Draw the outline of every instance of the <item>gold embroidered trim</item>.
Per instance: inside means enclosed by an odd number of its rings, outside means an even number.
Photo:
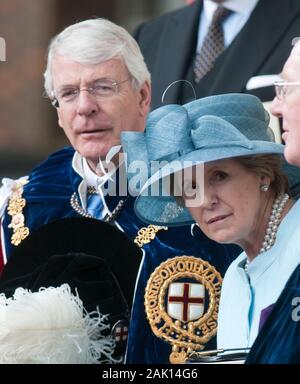
[[[11,243],[17,247],[29,234],[29,228],[25,226],[25,218],[22,211],[26,204],[25,198],[22,198],[23,190],[24,185],[28,183],[28,180],[19,180],[12,188],[12,193],[8,203],[8,210],[7,208],[8,213],[12,218],[11,223],[7,226],[13,229],[13,234],[11,238]]]
[[[150,225],[148,227],[144,227],[139,230],[135,239],[134,240],[135,243],[140,247],[141,247],[145,244],[149,243],[156,237],[156,233],[161,230],[168,230],[168,227],[164,226],[160,226]]]

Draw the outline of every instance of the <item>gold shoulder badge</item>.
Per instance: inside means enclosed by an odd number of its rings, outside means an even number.
[[[202,259],[191,256],[179,256],[167,260],[159,265],[152,274],[148,281],[145,293],[145,303],[146,313],[153,333],[167,342],[172,345],[172,352],[170,358],[170,363],[184,363],[192,352],[202,350],[207,342],[216,334],[217,328],[217,319],[222,280],[220,273],[211,265]]]
[[[24,184],[25,185],[28,181],[24,179],[17,182],[12,189],[12,193],[8,203],[8,209],[7,207],[8,214],[12,217],[11,222],[8,227],[13,229],[13,233],[11,239],[11,243],[16,246],[20,244],[29,234],[29,228],[25,226],[25,219],[22,211],[26,204],[25,198],[22,198]]]

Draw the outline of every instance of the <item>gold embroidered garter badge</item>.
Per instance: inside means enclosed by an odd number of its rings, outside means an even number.
[[[177,256],[166,261],[160,264],[151,275],[148,281],[145,293],[145,307],[148,320],[152,330],[155,335],[172,345],[172,351],[170,355],[170,362],[174,364],[179,363],[184,363],[189,356],[194,352],[202,350],[207,342],[216,334],[218,310],[222,280],[220,273],[211,265],[202,259],[191,256]]]

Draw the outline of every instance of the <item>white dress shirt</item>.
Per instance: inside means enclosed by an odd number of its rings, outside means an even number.
[[[225,47],[228,47],[234,39],[244,26],[249,18],[253,10],[257,4],[259,0],[225,0],[221,5],[226,8],[234,12],[228,16],[223,23],[224,39]],[[214,12],[218,6],[218,4],[211,0],[204,0],[203,6],[203,10],[201,13],[198,32],[197,52],[199,52],[202,46],[205,37],[212,20]]]
[[[88,164],[86,159],[77,152],[75,152],[73,159],[72,165],[74,170],[82,177],[82,181],[79,186],[78,191],[81,202],[81,206],[86,210],[87,206],[87,187],[90,186],[96,188],[102,200],[103,204],[103,208],[102,217],[104,217],[108,214],[111,214],[106,204],[104,197],[108,194],[114,195],[116,188],[115,175],[118,168],[117,166],[111,171],[106,173],[102,176],[99,176],[91,170]],[[105,182],[110,180],[109,184],[104,188]],[[118,165],[123,167],[124,162]]]

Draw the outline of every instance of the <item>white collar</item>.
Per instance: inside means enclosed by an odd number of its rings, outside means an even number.
[[[103,176],[99,176],[91,170],[86,159],[79,153],[76,150],[75,152],[72,163],[73,168],[83,179],[86,186],[90,186],[95,187],[104,185],[107,180],[113,180],[113,176],[116,172],[119,167],[123,164],[124,160],[122,160],[120,164],[111,171],[107,172]],[[107,160],[109,158],[111,153],[116,154],[121,151],[121,147],[113,147],[107,156]]]
[[[72,162],[72,166],[76,173],[77,173],[83,178],[78,188],[78,192],[81,204],[84,209],[86,208],[87,200],[87,187],[92,186],[98,189],[99,193],[102,194],[102,188],[107,180],[110,180],[109,187],[107,193],[111,190],[115,189],[116,182],[116,178],[112,176],[114,176],[118,167],[115,167],[113,171],[108,172],[103,176],[100,177],[93,172],[88,165],[86,160],[79,152],[75,151]],[[110,152],[114,154],[118,153],[122,147],[113,147]],[[124,166],[125,164],[124,159],[119,165],[119,168],[124,162]],[[108,159],[110,158],[108,153],[107,158]]]
[[[86,182],[88,186],[97,187],[97,182],[99,178],[91,169],[89,166],[87,161],[86,158],[82,157],[82,166],[83,172]]]
[[[222,5],[223,7],[245,16],[249,15],[252,11],[258,2],[260,0],[228,0],[223,2]],[[219,4],[218,4],[211,0],[204,0],[203,9],[206,16],[207,20],[211,21],[214,13]]]

